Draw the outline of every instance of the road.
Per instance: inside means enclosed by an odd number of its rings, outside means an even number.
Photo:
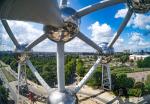
[[[102,92],[95,94],[95,95],[83,92],[79,92],[78,94],[80,95],[87,96],[87,99],[91,98],[100,102],[103,104],[107,104],[105,103],[110,102],[106,100],[99,97],[97,96],[103,93],[105,92],[103,90]]]

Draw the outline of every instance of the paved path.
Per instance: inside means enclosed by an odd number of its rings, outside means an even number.
[[[5,86],[7,89],[8,87],[11,95],[11,96],[16,103],[17,101],[17,95],[10,85],[4,74],[0,68],[0,74],[1,78],[5,84]]]

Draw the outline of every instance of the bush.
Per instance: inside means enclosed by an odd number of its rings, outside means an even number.
[[[143,90],[144,86],[144,83],[142,82],[136,82],[134,86],[134,88],[138,88],[142,90]]]
[[[78,59],[76,66],[76,70],[77,74],[81,77],[85,77],[84,76],[86,72],[86,71],[83,65],[83,61],[80,59]]]
[[[149,76],[148,74],[147,79],[145,82],[145,88],[149,93],[150,91],[150,74]]]
[[[87,85],[93,87],[93,88],[97,88],[101,86],[101,77],[102,73],[100,68],[98,68],[94,73],[92,77],[91,77],[87,83]]]
[[[141,96],[142,92],[141,89],[137,88],[132,88],[128,90],[128,94],[129,96],[133,96],[137,97]]]
[[[7,104],[8,100],[7,97],[8,99],[8,93],[5,88],[1,85],[0,86],[0,97],[1,101],[0,104]]]
[[[132,88],[134,86],[135,80],[132,78],[127,78],[127,75],[123,73],[119,73],[121,74],[116,74],[116,83],[115,83],[118,88]]]
[[[150,57],[148,57],[143,60],[141,60],[137,61],[137,66],[140,68],[150,68],[150,63],[149,65],[150,61]]]

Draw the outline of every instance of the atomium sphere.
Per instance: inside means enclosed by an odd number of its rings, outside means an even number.
[[[108,47],[108,43],[107,42],[104,42],[100,43],[99,47],[100,46],[102,50],[104,55],[110,55],[114,53],[114,48],[113,47],[111,48]]]
[[[58,42],[62,41],[60,42],[67,42],[74,38],[76,35],[77,33],[78,35],[78,27],[74,24],[70,22],[65,22],[64,26],[61,28],[57,28],[50,26],[45,26],[44,29],[45,33],[49,34],[48,35],[48,38],[52,40],[53,41]]]
[[[46,34],[47,32],[49,39],[51,39],[53,41],[57,42],[61,41],[62,42],[67,42],[74,38],[78,33],[79,31],[79,20],[75,18],[71,18],[73,17],[71,16],[77,12],[72,8],[68,7],[62,7],[61,10],[61,15],[64,21],[64,25],[62,27],[58,28],[54,27],[49,25],[50,26],[44,26],[43,30],[44,30]]]
[[[128,1],[128,5],[130,9],[131,8],[135,13],[147,13],[150,9],[150,0],[126,0]]]

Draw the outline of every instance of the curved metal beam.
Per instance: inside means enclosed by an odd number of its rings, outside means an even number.
[[[79,10],[77,12],[73,17],[76,18],[80,18],[93,12],[97,11],[97,10],[105,8],[111,6],[122,3],[125,3],[127,1],[125,0],[106,0],[108,1],[104,0],[106,1],[101,1],[95,4],[91,5],[90,5]]]

